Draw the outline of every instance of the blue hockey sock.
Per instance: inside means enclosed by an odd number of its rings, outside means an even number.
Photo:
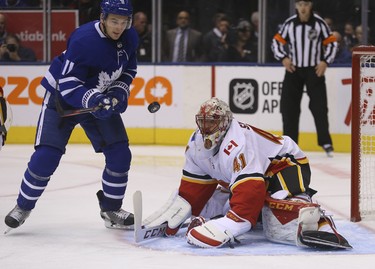
[[[17,203],[19,207],[25,210],[31,210],[34,208],[37,201],[42,194],[47,185],[49,181],[50,177],[56,169],[63,153],[59,150],[51,147],[45,146],[39,146],[36,150],[31,157],[30,161],[24,175],[19,192]]]
[[[106,166],[103,172],[102,184],[103,188],[103,192],[104,196],[100,202],[101,209],[104,211],[114,211],[120,209],[122,204],[126,189],[128,180],[128,173],[130,166],[131,157],[131,153],[127,143],[124,142],[109,146],[103,151],[106,157]]]

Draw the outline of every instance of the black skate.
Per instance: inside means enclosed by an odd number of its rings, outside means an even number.
[[[31,211],[21,209],[17,204],[7,215],[5,218],[5,223],[8,227],[8,229],[4,232],[7,233],[12,229],[16,228],[22,225],[29,216],[31,212]]]
[[[124,210],[120,208],[119,210],[115,211],[104,211],[101,207],[100,215],[102,219],[103,219],[105,223],[105,227],[113,229],[118,229],[133,230],[134,228],[134,215],[131,213]],[[104,195],[102,190],[101,190],[97,192],[97,196],[99,201],[99,205],[100,205],[100,201],[103,199]]]

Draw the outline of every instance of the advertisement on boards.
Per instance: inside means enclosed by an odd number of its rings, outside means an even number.
[[[212,70],[210,66],[161,66],[146,65],[138,67],[138,73],[130,88],[131,92],[128,109],[122,116],[127,128],[162,128],[195,129],[195,124],[194,116],[197,112],[201,103],[210,98],[212,93]],[[215,68],[215,95],[228,103],[235,116],[239,120],[269,131],[282,131],[282,122],[279,103],[283,77],[285,69],[278,67],[243,67],[224,66]],[[44,94],[44,89],[40,84],[41,79],[49,67],[41,64],[40,66],[0,66],[0,84],[3,88],[8,101],[12,106],[14,117],[14,126],[35,126]],[[351,68],[328,68],[326,75],[330,127],[331,133],[342,134],[350,134],[351,120],[350,106],[351,102]],[[305,93],[301,103],[300,130],[304,132],[315,133],[315,124],[308,106],[310,100]],[[162,108],[154,115],[147,110],[147,106],[154,101],[158,101]]]
[[[44,56],[44,48],[43,44],[44,40],[43,30],[44,32],[43,23],[43,14],[42,10],[3,10],[2,13],[6,16],[7,22],[7,32],[15,34],[20,38],[23,46],[31,48],[35,52],[38,61],[42,61]],[[58,55],[66,49],[66,43],[72,31],[78,27],[78,10],[52,10],[51,17],[51,59]]]
[[[280,111],[280,98],[285,69],[277,67],[264,67],[222,66],[216,68],[216,96],[223,99],[229,104],[231,111],[235,113],[235,117],[241,121],[251,124],[263,129],[268,130],[278,131],[282,130],[282,119]],[[326,79],[328,103],[330,129],[332,133],[350,134],[351,76],[351,68],[334,68],[332,67],[326,70]],[[309,98],[306,93],[303,96],[301,104],[294,104],[300,106],[301,110],[300,121],[300,131],[316,133],[314,120],[309,109]]]
[[[138,66],[138,73],[130,88],[131,92],[128,102],[128,107],[126,112],[121,115],[127,128],[170,128],[191,129],[195,128],[195,121],[194,116],[198,109],[201,102],[211,97],[211,82],[210,69],[206,67],[162,66]],[[49,66],[45,65],[31,66],[0,66],[0,86],[3,87],[5,95],[13,111],[13,126],[36,126],[45,90],[40,83]],[[147,106],[154,101],[158,101],[162,107],[157,113],[153,114],[147,110]]]

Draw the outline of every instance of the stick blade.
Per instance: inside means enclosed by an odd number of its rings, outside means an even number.
[[[142,192],[140,191],[136,191],[133,195],[134,218],[134,238],[136,243],[140,243],[144,241],[157,238],[164,237],[167,226],[167,222],[160,225],[151,227],[147,227],[147,228],[142,226]]]

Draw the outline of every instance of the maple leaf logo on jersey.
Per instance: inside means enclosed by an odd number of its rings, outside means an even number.
[[[121,67],[113,72],[112,71],[112,75],[110,75],[106,72],[105,71],[101,71],[98,76],[98,82],[97,89],[98,89],[102,92],[104,92],[113,82],[119,78],[122,72],[122,65]]]
[[[232,150],[233,152],[234,148],[238,146],[238,144],[232,140],[230,140],[230,141],[227,145],[224,150],[225,153],[229,156],[231,152]]]

